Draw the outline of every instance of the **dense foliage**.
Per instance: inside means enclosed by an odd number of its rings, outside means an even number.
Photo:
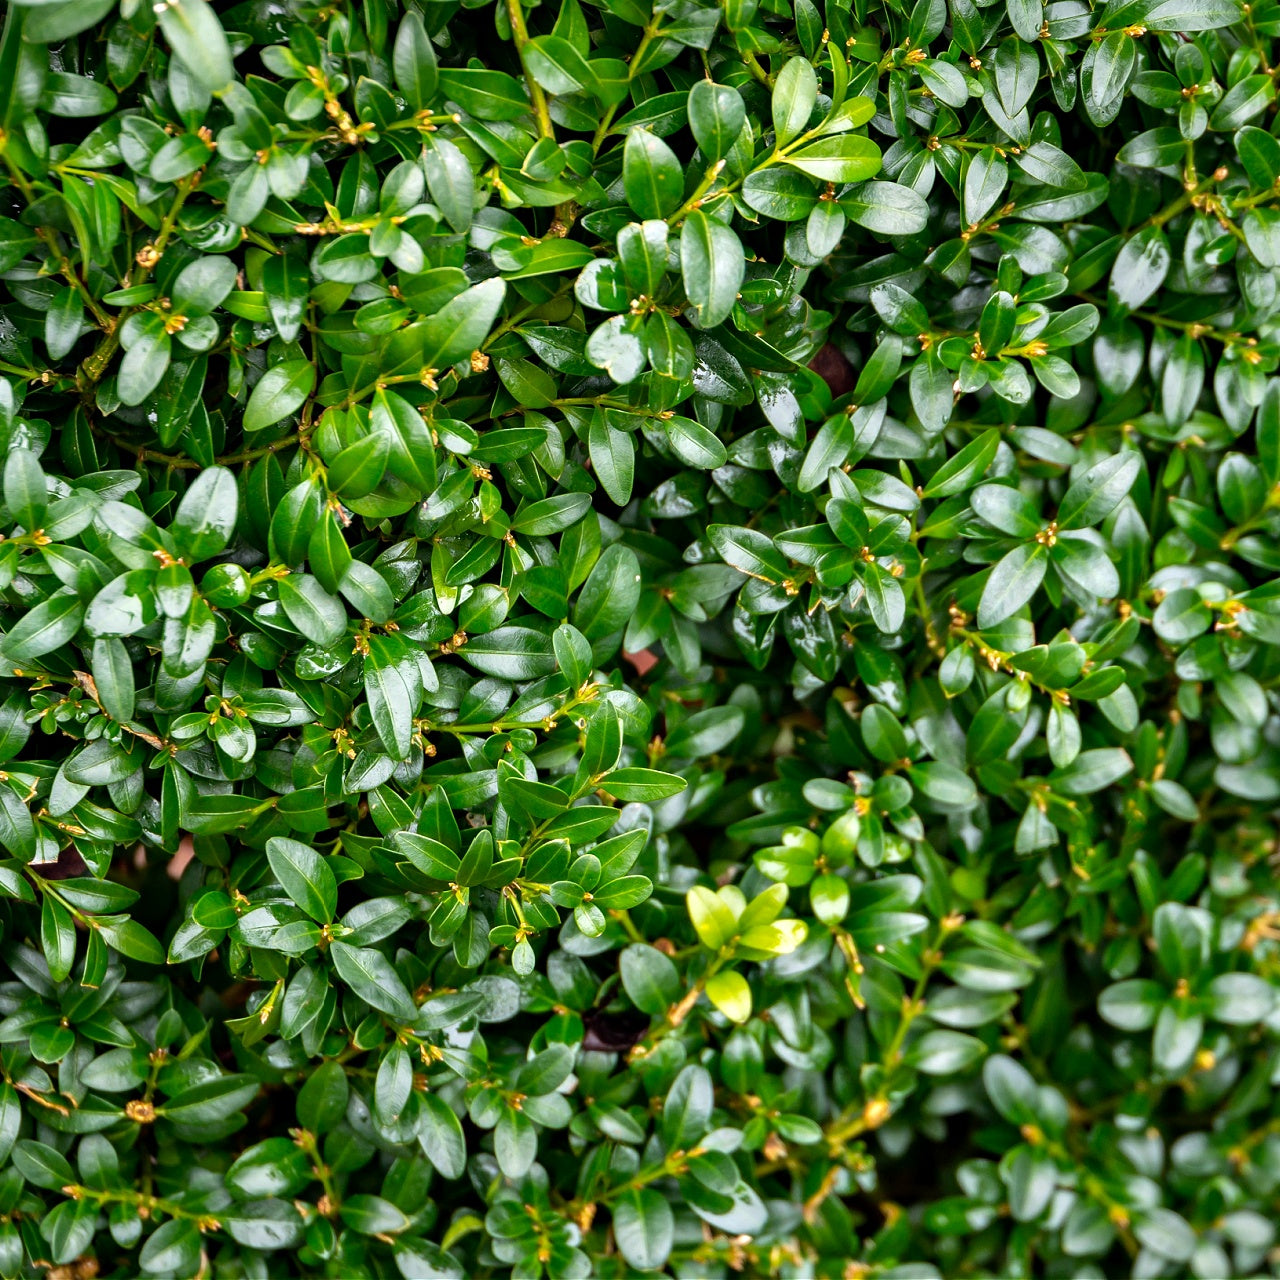
[[[9,3],[0,40],[0,454],[0,960],[0,1277],[396,1277],[1056,1277],[1273,1275],[1280,1189],[1280,898],[1273,871],[1280,790],[1280,144],[1275,136],[1280,6],[1267,0],[646,0],[206,1]]]

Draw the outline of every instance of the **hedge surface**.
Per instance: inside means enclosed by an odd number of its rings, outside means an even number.
[[[1275,136],[1280,8],[1273,0],[722,0],[244,2],[11,2],[0,38],[0,431],[4,451],[0,567],[0,1277],[710,1277],[1201,1277],[1278,1275],[1280,1015],[1275,811],[1280,801],[1280,144]]]

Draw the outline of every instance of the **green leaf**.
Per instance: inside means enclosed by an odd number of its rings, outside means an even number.
[[[372,1007],[396,1019],[410,1021],[417,1015],[417,1007],[398,974],[381,952],[370,948],[355,947],[336,940],[328,949],[339,977],[362,999]]]
[[[679,1072],[667,1093],[662,1112],[660,1131],[663,1140],[669,1149],[688,1149],[708,1131],[714,1101],[714,1090],[710,1073],[701,1065],[690,1064]]]
[[[233,77],[230,48],[221,24],[207,0],[171,0],[157,16],[160,28],[174,52],[200,84],[209,92],[221,94],[230,84]]]
[[[618,506],[625,506],[630,500],[634,481],[635,449],[630,435],[611,426],[602,412],[593,417],[588,436],[588,447],[593,469],[606,493]]]
[[[602,785],[613,795],[625,801],[651,802],[681,793],[688,785],[685,779],[663,771],[638,767],[629,767],[612,771]]]
[[[670,1204],[659,1192],[650,1188],[640,1188],[629,1192],[618,1200],[612,1210],[614,1239],[625,1262],[640,1271],[655,1271],[665,1267],[674,1244],[675,1222]]]
[[[165,963],[165,950],[151,933],[135,920],[121,916],[101,916],[96,919],[96,929],[108,946],[128,957],[148,964],[161,965]]]
[[[188,318],[208,315],[221,304],[235,284],[236,274],[234,263],[224,257],[206,256],[195,260],[183,268],[171,287],[171,305],[177,313]]]
[[[417,704],[416,688],[407,682],[398,662],[380,644],[376,646],[371,642],[364,670],[364,687],[372,719],[384,747],[393,759],[401,760],[407,758],[411,745],[414,712]]]
[[[820,139],[786,156],[784,162],[811,177],[829,183],[858,183],[873,176],[881,167],[880,149],[868,139],[855,134],[844,134]],[[912,193],[903,197],[906,207],[914,211],[919,208],[919,199]],[[883,205],[884,195],[878,194],[879,206],[889,211],[893,205]],[[864,208],[878,207],[870,201],[864,201]],[[842,200],[842,207],[850,208]]]
[[[337,900],[337,882],[327,862],[310,847],[284,837],[275,837],[267,841],[267,855],[273,874],[292,900],[318,922],[328,924],[333,921]]]
[[[943,761],[933,761],[916,764],[910,770],[911,781],[916,788],[933,803],[944,809],[969,809],[976,803],[978,798],[977,791],[971,778],[955,766]]]
[[[630,548],[615,543],[602,553],[582,586],[573,613],[572,622],[588,640],[596,641],[620,632],[634,610],[641,594],[641,574],[638,560]]]
[[[808,216],[818,203],[818,192],[812,180],[796,169],[773,166],[759,168],[748,174],[743,186],[743,198],[750,208],[767,217],[784,221],[795,221]]]
[[[634,944],[622,950],[619,960],[621,980],[628,996],[638,1009],[653,1016],[661,1016],[681,995],[678,973],[674,964],[666,955],[650,946]]]
[[[444,96],[455,101],[467,112],[480,120],[496,121],[517,120],[528,113],[528,102],[521,90],[519,81],[505,72],[472,67],[452,67],[439,69],[439,88]]]
[[[396,437],[393,431],[376,431],[357,440],[340,451],[334,458],[328,470],[328,483],[333,492],[349,499],[358,499],[366,496],[379,486],[387,469],[392,440]]]
[[[173,1219],[165,1223],[148,1237],[139,1255],[139,1262],[144,1272],[150,1275],[170,1277],[193,1274],[199,1268],[201,1249],[201,1236],[194,1222],[181,1219]]]
[[[903,236],[917,234],[925,229],[929,215],[927,204],[919,194],[907,186],[892,182],[873,181],[862,183],[839,197],[839,208],[855,223],[878,234],[889,236]],[[878,152],[867,163],[875,162],[870,172],[880,169]],[[843,180],[858,182],[858,176]],[[850,143],[860,140],[850,137],[846,141]],[[801,155],[810,155],[808,150]]]
[[[665,738],[665,750],[668,755],[693,759],[712,755],[729,747],[743,730],[746,720],[745,714],[738,706],[721,706],[695,713],[677,725]]]
[[[677,415],[663,419],[662,426],[672,451],[679,460],[689,466],[708,471],[716,469],[724,465],[728,458],[727,449],[713,433],[694,420]]]
[[[682,225],[680,241],[682,275],[686,294],[696,311],[699,328],[710,328],[724,320],[734,307],[745,272],[745,257],[741,242],[736,234],[724,224],[709,218],[700,210],[693,210]]]
[[[928,498],[948,497],[966,490],[980,480],[987,471],[999,445],[1000,437],[999,432],[993,429],[985,432],[970,442],[947,460],[930,478],[924,489],[924,496]]]
[[[987,147],[977,152],[971,159],[966,172],[963,194],[963,217],[969,225],[979,224],[1000,199],[1008,180],[1008,168],[1004,160],[994,148]]]
[[[475,183],[471,167],[462,151],[446,139],[432,139],[430,147],[423,155],[423,169],[432,199],[445,215],[447,222],[456,232],[463,233],[470,227],[474,213]]]
[[[739,137],[746,120],[745,106],[739,91],[735,88],[703,79],[695,82],[689,91],[687,108],[690,128],[703,154],[709,163],[715,163],[727,155]]]
[[[665,219],[680,205],[684,191],[684,176],[678,157],[666,143],[652,133],[637,127],[628,132],[624,146],[623,165],[623,181],[627,201],[638,219]]]
[[[412,109],[418,112],[430,106],[435,96],[438,79],[435,49],[425,30],[421,17],[416,10],[407,10],[398,27],[392,58],[392,64],[397,86]]]
[[[1087,52],[1082,62],[1079,73],[1081,93],[1086,114],[1092,123],[1100,126],[1110,124],[1118,113],[1124,94],[1137,62],[1136,41],[1124,30],[1111,30],[1101,41],[1095,42]]]
[[[1081,528],[1096,524],[1110,514],[1130,491],[1141,469],[1141,459],[1136,452],[1125,452],[1105,459],[1091,468],[1072,483],[1059,505],[1058,524],[1063,529]]]
[[[1110,1024],[1128,1031],[1146,1030],[1153,1025],[1167,995],[1166,988],[1151,979],[1132,979],[1112,984],[1103,990],[1098,1001],[1099,1014]]]
[[[1134,1226],[1135,1235],[1147,1249],[1159,1257],[1175,1263],[1182,1263],[1190,1259],[1196,1248],[1198,1237],[1186,1220],[1172,1210],[1161,1208],[1153,1208],[1141,1214]]]
[[[725,562],[743,574],[777,584],[786,579],[789,571],[786,560],[766,535],[752,529],[714,524],[708,530],[708,535]]]
[[[1256,1025],[1268,1017],[1275,1006],[1276,994],[1271,985],[1261,977],[1247,973],[1225,973],[1214,977],[1208,985],[1207,992],[1210,1002],[1210,1016],[1216,1021],[1231,1025]]]
[[[464,652],[467,662],[485,674],[511,680],[530,679],[551,674],[557,668],[549,636],[527,627],[511,625],[500,627],[470,640]]]
[[[116,388],[121,401],[126,405],[139,405],[153,393],[169,367],[171,351],[171,340],[160,317],[152,313],[139,320],[137,328],[130,335],[125,353],[117,373]]]
[[[783,146],[805,130],[816,104],[818,85],[817,76],[811,61],[802,57],[792,57],[783,66],[774,85],[771,101],[771,110],[777,145]]]
[[[633,382],[643,371],[646,359],[642,327],[637,318],[630,316],[613,316],[597,327],[588,339],[584,353],[590,362],[607,373],[617,383]],[[525,399],[533,398],[526,394]]]
[[[85,328],[84,305],[81,295],[74,288],[67,286],[56,294],[45,315],[44,340],[50,356],[55,362],[63,359],[75,345]]]
[[[403,333],[418,332],[421,339],[421,366],[426,369],[443,370],[469,355],[481,346],[502,307],[506,286],[502,280],[492,279],[476,285],[455,297],[438,312]]]
[[[173,520],[172,530],[183,557],[190,562],[204,560],[224,549],[234,531],[238,507],[238,490],[234,476],[226,468],[214,467],[202,471],[185,493]]]
[[[585,90],[596,91],[599,86],[591,64],[569,40],[553,34],[535,37],[525,45],[522,56],[525,64],[533,78],[551,94],[569,94]]]
[[[875,563],[870,563],[865,566],[863,579],[868,607],[880,632],[891,633],[900,629],[905,619],[906,600],[901,585],[897,580]]]
[[[248,1075],[232,1074],[208,1079],[180,1091],[169,1098],[162,1108],[163,1115],[172,1122],[188,1125],[201,1125],[222,1120],[242,1110],[257,1093],[259,1088],[258,1082]]]
[[[281,339],[287,342],[294,341],[301,329],[311,285],[310,274],[306,263],[291,255],[279,254],[268,258],[262,266],[262,288],[271,319]]]
[[[374,395],[370,419],[374,435],[382,441],[386,449],[385,470],[423,496],[435,488],[437,479],[436,452],[431,433],[420,412],[400,395],[380,388]],[[377,466],[372,454],[350,459],[353,468],[358,464],[364,469],[356,487],[372,475]],[[346,464],[340,468],[335,457],[334,466],[338,468],[338,480],[346,480]]]
[[[851,418],[846,414],[838,414],[825,421],[808,447],[797,482],[798,490],[803,493],[811,492],[826,482],[831,468],[841,466],[855,445],[855,433]]]
[[[75,1184],[75,1175],[65,1158],[57,1151],[43,1143],[28,1138],[18,1142],[12,1153],[14,1166],[26,1181],[35,1186],[59,1191],[63,1186]]]
[[[299,410],[314,389],[316,373],[314,364],[305,360],[291,360],[272,367],[261,377],[251,393],[244,415],[243,424],[245,432],[257,432],[274,425]]]
[[[1097,748],[1081,752],[1067,768],[1056,771],[1052,778],[1052,785],[1059,794],[1070,796],[1079,796],[1091,794],[1113,784],[1133,771],[1133,763],[1127,752],[1120,748]]]
[[[32,532],[42,529],[48,508],[48,489],[46,476],[35,454],[25,448],[11,449],[6,458],[3,477],[4,501],[23,529]]]
[[[1139,23],[1154,31],[1198,32],[1231,25],[1240,20],[1240,7],[1236,0],[1112,0],[1101,17],[1109,28]]]
[[[418,1140],[425,1154],[440,1175],[446,1179],[457,1180],[465,1172],[467,1149],[461,1124],[452,1109],[436,1094],[428,1093],[422,1097]]]
[[[40,933],[42,950],[51,979],[55,982],[63,982],[70,973],[76,954],[76,933],[73,920],[67,908],[50,896],[46,895],[42,904]]]
[[[925,1032],[911,1047],[908,1054],[910,1065],[927,1075],[948,1076],[965,1073],[985,1057],[986,1047],[981,1040],[952,1030],[936,1029]]]
[[[119,722],[132,720],[135,711],[136,685],[131,656],[122,641],[116,638],[106,638],[93,641],[90,664],[98,699],[106,713]]]
[[[989,575],[979,604],[977,621],[980,628],[994,627],[1013,615],[1033,597],[1044,578],[1048,563],[1046,547],[1039,542],[1022,545],[1007,553],[996,565]]]
[[[591,504],[589,495],[577,493],[566,493],[538,500],[520,508],[513,517],[511,526],[514,531],[526,533],[533,536],[545,536],[560,532],[574,524],[590,510]]]
[[[293,574],[280,580],[278,587],[280,603],[291,624],[305,637],[323,648],[336,644],[347,629],[347,615],[340,602],[323,588],[315,578],[306,574]]]
[[[1161,601],[1152,618],[1154,632],[1168,644],[1181,644],[1208,630],[1213,621],[1213,616],[1196,591],[1186,587],[1173,590]]]
[[[1110,293],[1119,305],[1129,310],[1135,310],[1141,307],[1153,296],[1163,283],[1171,265],[1171,251],[1166,235],[1159,225],[1153,225],[1140,230],[1127,240],[1117,256],[1110,275]]]
[[[4,654],[12,663],[28,663],[39,657],[59,649],[76,635],[85,616],[85,610],[75,594],[64,590],[56,593],[25,614],[4,637],[2,644]]]

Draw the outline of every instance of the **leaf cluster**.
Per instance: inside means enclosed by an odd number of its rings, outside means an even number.
[[[1280,1168],[1280,899],[1273,872],[1280,791],[1280,9],[1274,0],[281,0],[14,0],[0,36],[0,1276],[585,1280],[589,1277],[1185,1277],[1274,1275]]]

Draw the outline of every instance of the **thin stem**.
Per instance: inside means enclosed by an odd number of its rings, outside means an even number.
[[[772,88],[770,78],[752,52],[747,52],[742,55],[743,61],[751,74],[761,83],[768,88]]]
[[[1190,187],[1163,209],[1158,211],[1147,219],[1146,226],[1162,227],[1173,218],[1191,206],[1195,197],[1213,185],[1215,180],[1213,175],[1196,183]]]
[[[722,954],[716,956],[705,971],[696,979],[682,998],[670,1008],[661,1022],[650,1030],[631,1050],[628,1059],[634,1062],[647,1055],[663,1039],[681,1026],[700,998],[709,980],[732,958],[731,954]]]
[[[529,41],[529,37],[520,0],[508,0],[508,9],[514,41],[519,55],[540,135],[545,138],[554,140],[555,134],[546,94],[531,72],[526,61],[525,48]]]
[[[333,1171],[322,1158],[316,1136],[305,1128],[290,1131],[297,1145],[308,1155],[312,1163],[314,1174],[320,1182],[328,1202],[328,1212],[335,1212],[340,1204],[340,1197],[332,1176]]]
[[[134,454],[140,464],[147,461],[159,463],[171,469],[203,469],[203,464],[188,458],[161,453],[144,446],[136,445],[113,434],[103,431],[102,435],[112,443]],[[299,443],[301,439],[301,433],[294,433],[270,444],[216,458],[217,465],[229,466],[251,461]]]
[[[826,1144],[833,1154],[840,1153],[850,1140],[883,1124],[892,1115],[889,1094],[893,1069],[898,1065],[907,1036],[916,1018],[924,1012],[924,995],[929,979],[942,961],[942,946],[947,936],[962,923],[959,917],[947,917],[940,925],[932,943],[925,948],[921,960],[921,972],[910,995],[904,997],[895,1032],[881,1055],[884,1083],[861,1104],[852,1104],[826,1128]]]
[[[636,72],[650,44],[657,35],[656,27],[646,26],[642,37],[633,55],[629,60],[628,80],[634,79]],[[592,152],[597,155],[609,134],[617,109],[617,105],[611,105],[605,111],[597,127],[592,140]]]
[[[62,251],[56,232],[48,226],[40,226],[35,229],[38,236],[58,264],[59,270],[69,285],[79,293],[86,307],[94,317],[100,327],[107,328],[110,324],[110,317],[102,309],[85,284],[74,271],[68,258]],[[36,196],[35,189],[5,150],[2,155],[13,184],[18,187],[28,205],[33,204]]]
[[[221,1225],[214,1214],[206,1210],[198,1211],[190,1209],[174,1201],[126,1188],[97,1189],[75,1183],[62,1188],[63,1193],[75,1200],[89,1200],[99,1205],[117,1203],[130,1205],[140,1211],[139,1216],[150,1216],[158,1212],[170,1217],[194,1221],[202,1230],[217,1230]]]
[[[627,911],[618,909],[611,909],[608,914],[619,924],[632,942],[638,944],[644,944],[648,941],[640,932],[635,923],[631,920]]]
[[[9,363],[5,361],[0,361],[0,372],[5,373],[31,381],[39,382],[43,385],[50,386],[60,384],[73,385],[73,380],[49,370],[39,370]],[[59,385],[57,389],[66,389]]]
[[[144,282],[163,254],[176,226],[177,219],[188,196],[198,183],[202,170],[178,181],[176,195],[163,219],[148,253],[137,262],[138,274],[135,279],[131,273],[125,286],[132,287]],[[81,368],[84,383],[90,386],[102,378],[111,359],[119,347],[121,330],[125,320],[139,308],[128,308],[115,316],[99,345],[82,363]]]
[[[1136,310],[1129,313],[1130,317],[1164,328],[1185,332],[1194,338],[1210,338],[1227,346],[1237,346],[1245,349],[1245,358],[1253,362],[1248,353],[1257,345],[1257,339],[1235,331],[1226,331],[1200,321],[1183,321],[1143,310]],[[1076,296],[1102,309],[1107,307],[1106,300],[1087,292],[1078,292]]]
[[[547,731],[554,729],[556,720],[566,715],[579,705],[594,700],[596,689],[595,684],[588,684],[578,691],[558,708],[539,720],[510,721],[501,719],[459,725],[455,723],[438,723],[425,718],[414,723],[425,733],[445,732],[460,736],[472,734],[495,734],[520,729],[542,730]]]

